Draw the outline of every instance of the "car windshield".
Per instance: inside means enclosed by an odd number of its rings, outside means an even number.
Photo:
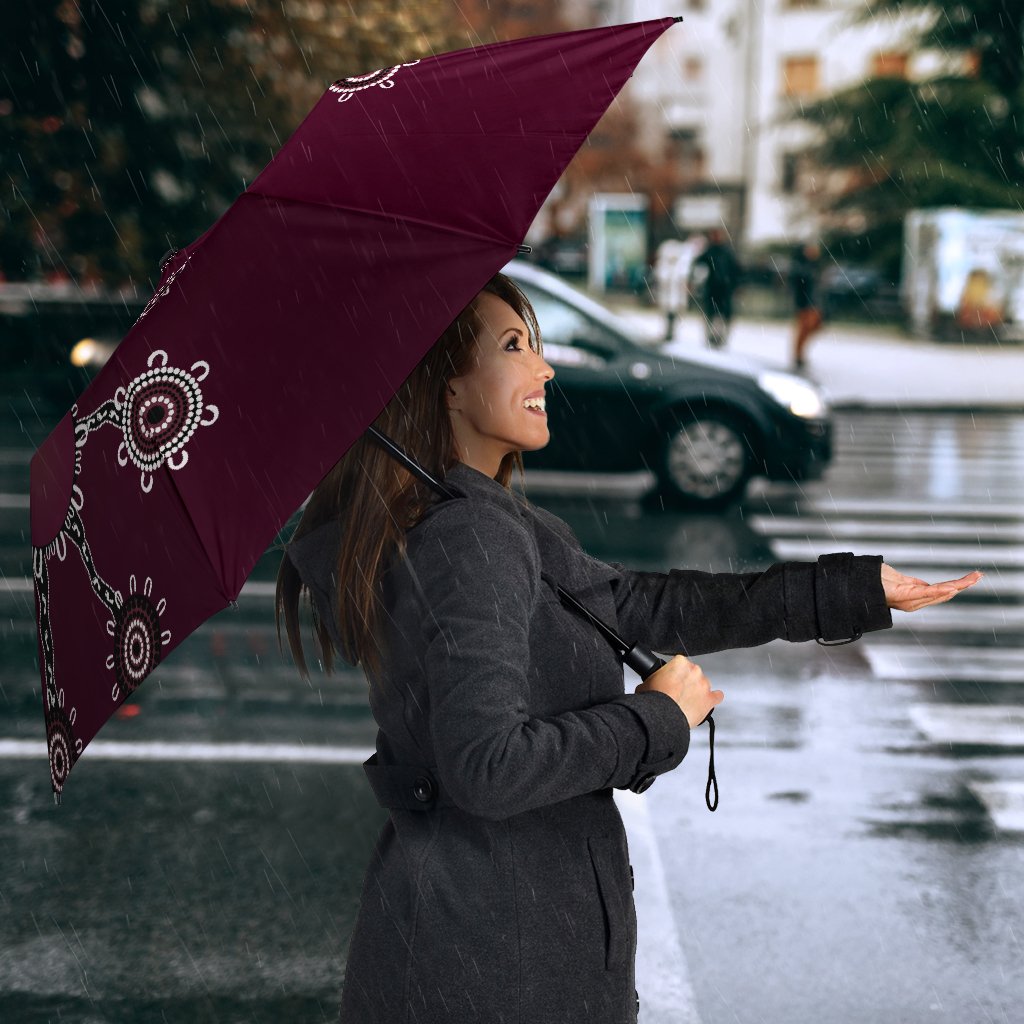
[[[532,281],[517,278],[517,283],[527,295],[537,316],[545,345],[569,346],[599,355],[606,360],[617,358],[632,346],[629,340],[616,330],[617,324],[608,325],[587,314],[565,298]],[[602,314],[601,321],[612,318],[598,306],[596,312]]]

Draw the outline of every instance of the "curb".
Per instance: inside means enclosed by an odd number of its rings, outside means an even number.
[[[966,414],[1019,416],[1024,414],[1024,402],[1016,405],[1000,404],[963,404],[959,405],[936,403],[911,404],[907,403],[881,402],[875,403],[862,400],[846,399],[831,402],[829,407],[834,412],[846,412],[863,413],[876,412],[967,415]]]

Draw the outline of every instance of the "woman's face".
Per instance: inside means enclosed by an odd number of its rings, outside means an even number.
[[[460,460],[494,479],[501,461],[509,452],[538,450],[550,441],[546,413],[528,408],[523,403],[528,396],[543,396],[545,383],[554,376],[554,371],[541,355],[531,348],[528,326],[507,302],[485,291],[478,299],[477,308],[483,325],[475,343],[471,371],[448,382],[455,394],[447,393],[447,402]]]

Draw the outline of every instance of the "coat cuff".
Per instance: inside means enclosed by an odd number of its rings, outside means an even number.
[[[891,612],[887,606],[881,579],[882,556],[856,556],[848,552],[819,556],[815,571],[815,600],[818,623],[818,640],[837,641],[858,639],[863,633],[891,627],[892,623]]]
[[[664,692],[651,690],[615,697],[610,703],[624,704],[641,721],[646,737],[646,750],[627,785],[615,787],[620,789],[627,788],[636,793],[642,793],[652,784],[656,777],[677,767],[686,755],[690,739],[690,728],[688,720],[674,699]]]

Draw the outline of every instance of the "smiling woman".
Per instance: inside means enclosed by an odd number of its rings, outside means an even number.
[[[543,390],[544,379],[554,374],[543,360],[540,327],[527,297],[509,277],[497,273],[443,333],[372,424],[438,479],[459,461],[477,461],[503,488],[510,484],[514,467],[524,474],[521,450],[543,447],[549,438],[544,418],[523,409],[523,398]],[[337,615],[330,620],[313,610],[316,635],[323,652],[324,669],[331,672],[336,652],[349,662],[377,672],[380,663],[375,641],[381,612],[378,581],[391,560],[405,555],[405,532],[417,523],[437,496],[364,433],[315,488],[292,537],[294,543],[327,523],[337,523],[345,541],[332,552],[336,574],[331,584]],[[277,615],[284,615],[290,648],[301,673],[308,675],[298,628],[298,605],[302,582],[290,560],[284,558],[278,576]],[[358,523],[375,523],[377,530],[351,529]],[[450,412],[449,401],[461,408]]]
[[[532,336],[521,315],[503,299],[494,294],[485,293],[477,300],[480,331],[474,351],[472,371],[448,381],[448,404],[460,460],[491,477],[495,477],[503,459],[514,452],[535,450],[546,445],[550,437],[546,421],[544,384],[554,376],[554,371],[540,353],[539,339]]]
[[[454,1020],[636,1023],[636,920],[625,828],[612,794],[615,788],[640,793],[683,761],[694,729],[723,698],[689,656],[780,640],[846,641],[892,624],[888,606],[911,609],[949,598],[973,579],[935,588],[882,566],[881,556],[823,555],[818,561],[781,563],[757,573],[642,572],[589,556],[569,526],[509,487],[520,453],[549,443],[543,388],[552,377],[530,304],[510,280],[498,274],[448,328],[374,424],[443,483],[449,495],[438,502],[376,442],[361,440],[317,487],[287,549],[278,582],[278,613],[285,611],[293,653],[305,672],[296,620],[300,590],[308,590],[327,667],[334,650],[364,666],[377,734],[376,753],[363,765],[376,798],[389,812],[364,877],[360,906],[349,944],[341,1009],[341,1024],[446,1024]],[[559,600],[562,586],[624,637],[653,651],[682,651],[627,693],[621,653]]]

